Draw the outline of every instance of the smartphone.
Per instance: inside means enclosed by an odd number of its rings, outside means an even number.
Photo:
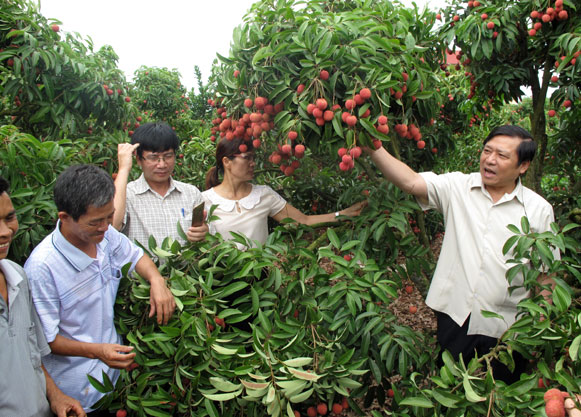
[[[194,206],[192,214],[192,227],[202,226],[204,219],[204,210],[205,206],[204,202],[202,202],[195,206]]]

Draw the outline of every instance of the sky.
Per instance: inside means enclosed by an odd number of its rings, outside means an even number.
[[[176,69],[180,72],[183,84],[189,89],[197,85],[194,73],[194,66],[198,65],[202,74],[202,80],[205,84],[211,72],[212,63],[216,57],[216,52],[228,57],[233,29],[243,23],[243,17],[256,0],[89,0],[31,0],[40,2],[40,12],[47,18],[52,18],[62,22],[60,31],[77,32],[84,38],[91,37],[96,52],[102,45],[111,45],[119,58],[118,66],[125,74],[128,80],[132,79],[134,71],[142,65],[161,68]],[[445,0],[415,0],[418,7],[422,10],[427,2],[432,10],[445,6]],[[403,5],[410,5],[412,0],[402,0]]]

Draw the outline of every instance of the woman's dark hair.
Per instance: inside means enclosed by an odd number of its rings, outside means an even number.
[[[532,136],[527,130],[515,125],[505,125],[494,128],[485,139],[483,145],[484,145],[493,138],[497,136],[505,136],[517,138],[520,138],[521,140],[517,148],[518,162],[519,167],[523,162],[532,161],[536,153],[537,145]]]
[[[166,123],[162,122],[151,122],[139,126],[134,132],[131,138],[131,143],[134,144],[139,143],[140,145],[136,150],[137,156],[142,160],[143,151],[162,152],[169,150],[177,151],[179,147],[180,142],[178,137],[174,130]]]
[[[220,184],[219,174],[224,172],[223,159],[225,157],[233,159],[235,155],[241,153],[239,147],[243,144],[247,146],[247,152],[253,151],[253,146],[251,141],[246,142],[242,139],[237,138],[230,140],[223,138],[218,143],[216,151],[216,165],[210,168],[206,173],[205,188],[207,190]]]
[[[75,165],[66,169],[57,179],[54,188],[54,200],[59,212],[65,212],[71,216],[75,222],[87,212],[89,206],[100,208],[112,201],[115,193],[115,187],[112,178],[103,170],[93,165]]]

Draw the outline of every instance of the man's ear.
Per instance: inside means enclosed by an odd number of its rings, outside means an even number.
[[[520,164],[519,169],[520,175],[524,175],[530,166],[531,161],[525,161]]]
[[[71,216],[67,213],[63,211],[59,211],[58,214],[58,219],[62,222],[60,223],[65,223],[72,220],[72,216]]]

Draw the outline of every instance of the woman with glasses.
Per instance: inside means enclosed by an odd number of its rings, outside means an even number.
[[[266,242],[268,234],[268,216],[279,222],[286,218],[290,218],[299,223],[309,225],[324,222],[336,222],[338,216],[358,216],[367,202],[361,202],[339,212],[319,215],[306,215],[288,203],[268,185],[257,185],[250,183],[253,179],[255,166],[254,151],[251,143],[246,143],[239,139],[230,140],[222,139],[218,144],[216,152],[216,165],[209,170],[206,175],[206,190],[202,194],[208,211],[213,204],[217,206],[212,214],[220,219],[212,222],[211,231],[220,233],[224,239],[233,239],[231,232],[240,233],[263,244]],[[247,147],[246,152],[240,152],[240,146],[243,142]]]

